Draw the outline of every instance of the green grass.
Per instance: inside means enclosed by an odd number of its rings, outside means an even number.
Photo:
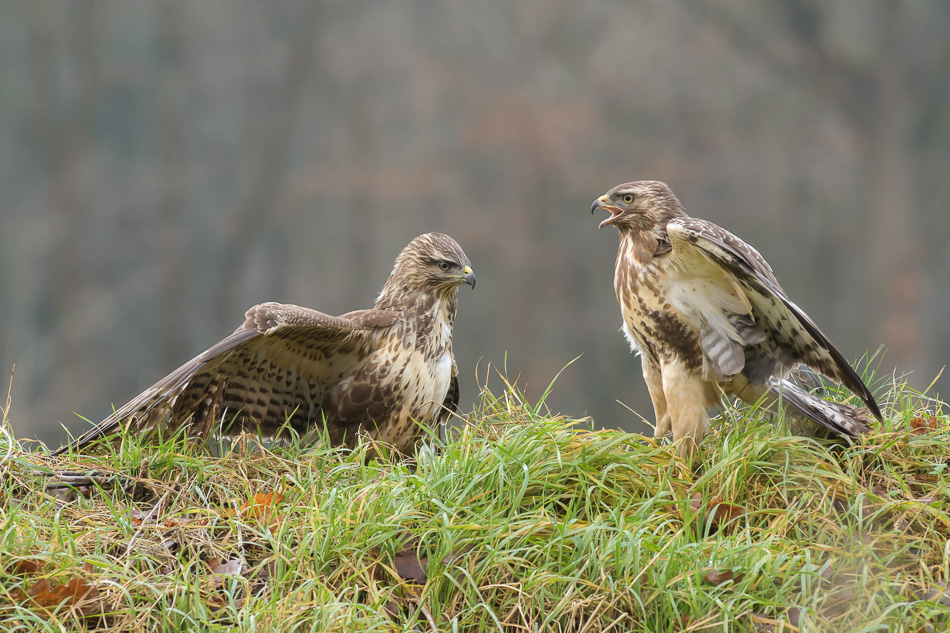
[[[107,630],[136,631],[778,631],[941,631],[950,627],[950,599],[927,598],[948,584],[950,473],[947,468],[950,421],[935,402],[897,382],[883,400],[891,412],[887,422],[849,447],[786,434],[783,422],[756,410],[727,408],[691,465],[676,459],[670,445],[634,434],[590,430],[585,422],[553,416],[509,385],[498,396],[486,390],[470,422],[454,430],[443,448],[423,447],[414,464],[365,461],[365,449],[349,453],[314,447],[260,447],[251,437],[235,443],[223,457],[180,441],[145,447],[130,438],[104,455],[49,458],[28,450],[5,433],[0,451],[0,629],[15,631]],[[92,471],[122,475],[115,484],[87,487],[71,500],[45,490],[49,471]],[[24,596],[41,581],[59,586],[78,578],[97,592],[84,602],[41,607]],[[282,492],[282,502],[242,512],[239,507],[256,493]],[[911,421],[927,408],[938,417],[924,434],[911,434]]]

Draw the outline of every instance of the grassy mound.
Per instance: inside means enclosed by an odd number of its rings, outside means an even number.
[[[691,465],[675,459],[671,446],[630,433],[585,430],[584,423],[549,415],[512,387],[497,397],[486,390],[470,422],[456,430],[442,449],[423,448],[414,464],[365,461],[363,451],[343,452],[314,447],[261,447],[251,438],[236,442],[222,458],[181,442],[145,447],[130,438],[107,455],[52,458],[29,452],[7,435],[0,463],[0,626],[3,630],[320,631],[938,631],[950,628],[948,474],[949,421],[936,404],[898,384],[884,400],[894,411],[887,423],[849,447],[784,434],[783,423],[753,409],[727,410]],[[70,488],[46,488],[52,472],[73,472]]]

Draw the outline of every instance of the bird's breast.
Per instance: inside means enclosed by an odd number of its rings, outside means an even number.
[[[672,293],[666,268],[668,259],[655,258],[644,264],[630,263],[621,274],[620,262],[615,280],[615,287],[623,318],[625,334],[632,345],[656,362],[673,357],[685,362],[690,370],[701,371],[703,357],[700,345],[699,329],[688,318],[674,306],[670,299]]]

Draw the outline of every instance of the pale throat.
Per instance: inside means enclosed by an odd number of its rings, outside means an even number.
[[[620,257],[629,262],[633,262],[641,267],[645,265],[651,261],[656,251],[658,240],[651,232],[642,230],[629,230],[621,232],[620,245],[620,252],[618,256],[618,267],[621,262]]]

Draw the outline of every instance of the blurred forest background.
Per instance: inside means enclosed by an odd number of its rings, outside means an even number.
[[[372,305],[398,251],[417,233],[443,230],[462,243],[479,277],[477,290],[462,289],[455,337],[466,408],[477,399],[476,371],[504,365],[535,398],[573,357],[584,354],[562,374],[549,401],[554,412],[593,416],[599,426],[645,429],[617,400],[652,418],[637,359],[627,351],[612,287],[617,231],[598,231],[591,200],[619,182],[648,178],[668,181],[690,213],[722,224],[759,247],[789,292],[851,360],[886,345],[882,374],[911,372],[910,385],[923,390],[950,357],[950,3],[943,0],[816,0],[490,1],[476,2],[413,0],[290,2],[150,0],[1,1],[0,45],[0,368],[6,375],[16,363],[10,417],[18,436],[37,436],[56,446],[65,437],[59,423],[84,428],[74,412],[94,420],[235,329],[248,306],[267,300],[297,303],[334,314]]]

